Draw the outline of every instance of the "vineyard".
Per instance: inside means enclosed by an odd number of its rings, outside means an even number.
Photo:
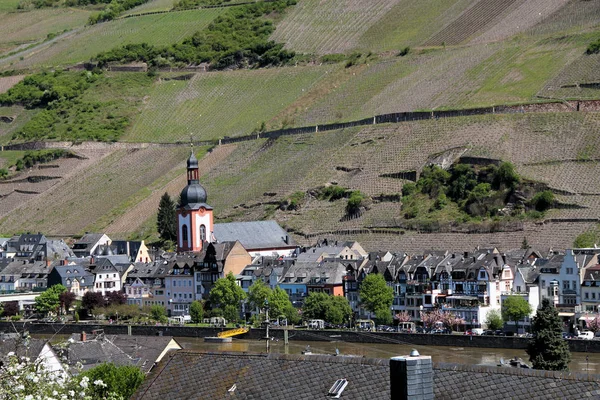
[[[0,9],[0,16],[2,31],[2,35],[0,38],[0,50],[6,51],[13,50],[18,46],[47,39],[49,35],[56,35],[69,30],[85,25],[91,11],[76,9],[56,8],[58,9],[48,9],[34,10],[26,12],[18,12],[2,13]]]
[[[271,43],[239,48],[240,38],[224,34],[228,27],[219,26],[218,40],[208,41],[206,28],[218,17],[239,7],[165,12],[173,7],[173,0],[153,0],[128,11],[113,21],[86,26],[91,11],[61,7],[14,13],[15,0],[1,2],[0,93],[6,92],[28,73],[82,63],[125,44],[179,45],[180,57],[213,50],[223,56],[222,71],[205,70],[194,61],[178,62],[174,53],[160,53],[160,62],[148,72],[105,71],[67,103],[53,102],[46,110],[0,106],[0,145],[14,144],[13,135],[21,130],[40,131],[42,137],[77,141],[53,144],[75,152],[78,157],[55,160],[0,180],[0,236],[26,231],[41,231],[48,235],[76,235],[87,231],[106,232],[113,238],[156,239],[155,214],[159,198],[165,191],[175,198],[186,183],[185,164],[190,142],[252,136],[251,140],[222,145],[196,147],[201,176],[217,221],[276,219],[304,244],[326,236],[360,241],[369,251],[386,248],[408,251],[426,248],[471,249],[474,244],[519,248],[525,236],[531,245],[567,247],[579,233],[594,226],[600,216],[600,105],[577,100],[600,100],[600,54],[585,54],[589,44],[600,38],[600,5],[598,1],[567,0],[300,0],[280,13],[270,13],[262,28],[276,42],[297,53],[284,67],[264,47]],[[521,176],[553,191],[560,204],[539,220],[520,218],[501,223],[471,220],[459,224],[451,210],[411,220],[400,203],[403,186],[434,159],[450,161],[460,156],[511,161]],[[334,184],[365,196],[365,202],[355,215],[347,215],[347,198],[331,201],[318,196],[323,187]],[[94,136],[107,142],[88,142],[85,132],[119,122],[113,136]],[[0,169],[12,165],[22,152],[0,151]],[[384,119],[376,115],[415,111],[428,119],[392,117]],[[305,126],[301,134],[279,136],[268,131]],[[140,46],[126,49],[141,55],[111,59],[143,60],[149,53]],[[447,111],[488,106],[483,115]],[[360,127],[349,123],[342,130],[322,125],[362,120]],[[181,40],[202,29],[206,31],[187,44]],[[285,204],[293,197],[299,206],[289,210]],[[46,125],[39,122],[49,114],[56,118]]]
[[[305,0],[298,3],[278,25],[276,30],[272,36],[273,40],[286,43],[287,48],[301,52],[323,54],[348,52],[356,47],[361,36],[397,4],[401,0],[372,0],[368,1],[356,0],[327,1],[313,0]]]
[[[67,232],[75,234],[104,228],[122,213],[120,206],[134,199],[147,196],[150,192],[149,187],[175,166],[181,167],[188,150],[180,148],[170,149],[155,148],[135,149],[108,151],[93,150],[79,153],[89,159],[82,161],[66,161],[83,164],[77,166],[71,165],[65,169],[65,174],[72,173],[69,177],[61,175],[62,179],[43,181],[39,185],[54,185],[30,191],[43,192],[43,195],[13,192],[10,184],[0,185],[3,195],[9,194],[7,200],[3,199],[0,211],[0,231],[14,231],[39,227],[38,230],[46,232],[50,235]],[[96,225],[101,221],[104,226]],[[44,210],[41,214],[35,210]],[[68,209],[68,213],[63,212]]]
[[[146,3],[134,8],[127,11],[122,15],[126,16],[129,15],[142,13],[153,12],[167,11],[173,8],[174,0],[151,0]]]
[[[76,63],[88,61],[94,56],[101,52],[109,50],[117,46],[132,43],[146,43],[156,45],[165,45],[175,43],[199,30],[205,27],[221,13],[221,9],[211,9],[207,10],[194,10],[122,19],[86,27],[54,43],[43,51],[26,55],[23,60],[13,62],[11,68],[19,69],[46,66],[68,66]]]
[[[273,70],[237,71],[193,74],[191,79],[163,79],[154,86],[142,111],[134,121],[132,128],[123,140],[130,141],[169,142],[188,141],[191,135],[197,140],[216,139],[225,136],[239,136],[259,129],[263,122],[268,126],[279,128],[282,122],[272,121],[277,114],[308,91],[329,73],[336,70],[338,66],[323,66],[319,67],[290,67]]]

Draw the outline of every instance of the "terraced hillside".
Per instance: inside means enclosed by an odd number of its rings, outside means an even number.
[[[205,27],[223,11],[220,9],[210,9],[206,10],[193,10],[153,15],[146,15],[134,18],[121,19],[86,27],[82,27],[57,41],[50,43],[35,51],[25,53],[22,60],[16,60],[11,63],[10,68],[17,69],[24,69],[44,67],[66,67],[74,64],[88,61],[94,56],[117,46],[133,43],[146,43],[154,45],[165,45],[175,43]]]
[[[600,100],[600,54],[585,54],[589,44],[600,37],[600,2],[579,0],[342,0],[338,1],[300,0],[280,14],[268,16],[276,27],[271,39],[298,53],[289,65],[269,68],[196,72],[193,68],[159,72],[105,72],[90,89],[72,101],[73,106],[89,104],[105,122],[123,117],[126,122],[115,143],[78,142],[51,143],[37,146],[69,148],[81,157],[55,161],[0,181],[0,236],[23,231],[42,231],[49,235],[76,235],[88,231],[105,231],[115,238],[130,237],[156,239],[155,212],[163,192],[176,196],[185,184],[184,167],[190,141],[214,140],[215,146],[196,148],[204,184],[219,221],[275,218],[305,244],[323,236],[359,240],[369,249],[387,248],[408,251],[430,248],[470,249],[476,244],[518,248],[525,236],[530,244],[544,247],[568,247],[578,234],[595,226],[600,217],[600,104],[578,100]],[[210,25],[225,10],[201,9],[139,16],[135,14],[170,10],[172,1],[152,0],[126,13],[133,16],[85,27],[89,10],[58,8],[15,13],[13,8],[0,4],[0,26],[6,34],[0,40],[0,71],[16,70],[0,80],[0,94],[19,82],[25,73],[82,63],[99,53],[127,43],[173,44]],[[538,220],[513,220],[508,223],[469,223],[451,226],[449,216],[418,223],[405,219],[399,194],[410,175],[418,172],[434,157],[454,158],[458,155],[511,161],[523,177],[548,185],[562,205]],[[379,114],[420,111],[429,118],[440,110],[453,110],[487,106],[487,114],[413,120],[324,131],[314,125],[362,120],[376,122]],[[0,145],[14,144],[13,135],[33,120],[42,109],[0,105]],[[367,195],[366,207],[356,216],[348,217],[345,200],[319,200],[319,187],[335,184]],[[51,129],[64,138],[79,127],[63,112]],[[307,126],[303,134],[265,138],[266,131]],[[0,152],[0,168],[9,167],[22,152]],[[217,146],[216,140],[253,135],[253,140]],[[301,201],[298,209],[288,211],[284,205],[293,196]]]

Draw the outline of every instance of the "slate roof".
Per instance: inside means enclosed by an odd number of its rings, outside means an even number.
[[[172,353],[161,362],[132,398],[148,400],[207,399],[311,399],[325,398],[330,388],[337,379],[346,378],[349,382],[342,395],[344,399],[390,399],[390,379],[389,360],[352,357],[340,357],[321,355],[302,355],[201,352],[183,350]],[[497,399],[569,399],[598,398],[600,394],[600,377],[575,374],[507,368],[434,363],[434,399],[443,400],[462,399],[466,400]],[[227,391],[235,385],[235,391]]]
[[[49,258],[60,259],[66,259],[70,257],[74,257],[74,254],[71,248],[62,240],[48,240],[46,244],[47,248],[47,253]]]
[[[292,265],[288,268],[280,279],[279,283],[295,283],[310,284],[312,278],[327,279],[323,282],[319,281],[318,284],[341,284],[344,276],[346,273],[346,267],[341,263],[337,261],[325,261],[320,263],[312,262],[298,262]],[[291,278],[291,282],[285,282],[286,277]]]
[[[171,336],[141,336],[119,335],[107,335],[106,338],[130,357],[135,360],[139,360],[137,364],[144,372],[149,372],[152,368],[160,355],[174,338]]]
[[[290,235],[273,220],[267,221],[238,222],[214,224],[214,236],[219,242],[230,241],[239,241],[246,250],[254,250],[280,248],[294,248],[296,244]],[[288,243],[285,242],[287,236]]]
[[[110,362],[118,366],[129,365],[142,365],[141,359],[131,357],[121,349],[110,341],[105,339],[101,336],[84,342],[78,341],[69,344],[66,351],[67,363],[73,371],[77,363],[81,363],[84,371],[103,363]]]
[[[56,266],[50,274],[49,281],[49,286],[55,284],[59,283],[58,280],[60,277],[61,284],[68,288],[70,288],[74,279],[77,279],[81,287],[92,287],[94,283],[95,275],[82,266],[80,265],[66,265],[62,266]],[[68,279],[72,283],[66,283]]]
[[[10,275],[14,276],[18,279],[20,277],[29,277],[33,278],[36,275],[41,278],[47,275],[51,270],[44,261],[36,261],[32,263],[25,261],[19,261],[21,260],[11,262],[2,270],[2,274],[5,275],[10,276]]]
[[[595,265],[587,268],[584,271],[584,276],[583,280],[586,281],[592,281],[590,282],[596,281],[600,281],[600,263],[599,265]]]
[[[0,342],[0,358],[6,356],[10,352],[14,352],[18,357],[22,357],[27,356],[33,359],[39,357],[47,341],[40,339],[28,338],[28,344],[26,348],[23,338],[12,338],[3,338]]]

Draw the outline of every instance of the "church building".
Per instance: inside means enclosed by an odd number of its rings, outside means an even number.
[[[257,221],[214,224],[213,215],[213,208],[207,204],[207,193],[205,189],[199,182],[199,175],[198,160],[192,152],[187,161],[187,177],[188,183],[181,193],[181,203],[177,210],[178,229],[177,234],[177,253],[194,252],[201,252],[207,244],[212,243],[239,241],[251,256],[290,256],[298,246],[287,232],[275,221]]]

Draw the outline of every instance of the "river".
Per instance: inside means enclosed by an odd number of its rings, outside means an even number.
[[[508,362],[511,358],[518,357],[528,363],[528,356],[524,350],[516,349],[437,346],[429,346],[406,344],[367,344],[336,341],[299,341],[291,340],[287,347],[282,340],[278,341],[270,341],[270,351],[276,353],[299,354],[310,346],[311,353],[335,354],[337,349],[341,355],[356,355],[374,358],[386,358],[408,354],[414,349],[418,350],[420,354],[432,356],[434,362],[497,366],[501,358]],[[203,338],[183,337],[176,337],[177,342],[185,349],[208,351],[225,351],[266,353],[266,345],[264,341],[235,339],[230,343],[212,343],[204,342]],[[571,372],[595,374],[600,374],[600,353],[591,353],[571,352],[572,361],[569,366]],[[54,335],[32,334],[33,337],[49,339],[54,343],[66,341],[70,335]]]
[[[333,341],[329,342],[309,342],[292,340],[287,347],[282,341],[270,341],[270,351],[276,353],[299,354],[309,346],[313,353],[335,354],[337,348],[342,355],[357,355],[376,358],[386,358],[408,354],[414,349],[418,350],[421,355],[431,355],[434,362],[487,365],[494,366],[498,364],[501,358],[507,361],[515,357],[519,357],[524,361],[528,362],[528,356],[524,350],[514,349],[433,346],[424,346],[405,344],[364,344]],[[264,341],[252,340],[234,340],[230,343],[207,343],[201,338],[180,337],[176,339],[185,349],[211,351],[257,352],[262,353],[266,352],[266,346]],[[570,371],[583,373],[600,374],[600,353],[571,353],[572,360],[569,366]]]

